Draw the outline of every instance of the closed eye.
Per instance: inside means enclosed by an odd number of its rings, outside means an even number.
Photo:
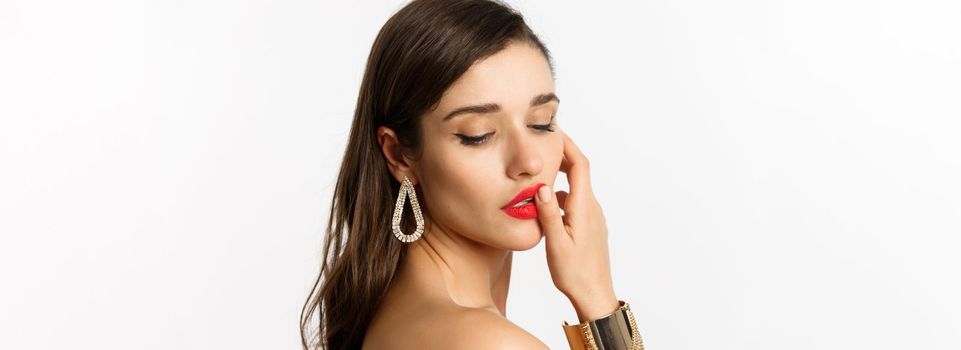
[[[472,146],[478,145],[486,141],[489,137],[495,133],[494,131],[478,136],[470,136],[462,134],[456,133],[454,134],[461,139],[461,143],[465,145]]]
[[[488,140],[496,132],[494,131],[481,135],[473,136],[457,133],[453,134],[460,138],[460,142],[464,145],[471,146],[478,146],[482,144]],[[528,125],[532,128],[540,131],[551,132],[555,131],[554,126],[555,128],[554,120],[554,116],[552,116],[550,122],[546,124],[542,124]]]
[[[554,132],[554,117],[553,114],[549,122],[550,123],[545,124],[531,125],[529,126],[531,127],[538,130],[546,131],[550,132]]]
[[[537,125],[531,125],[530,127],[538,130],[551,132],[555,131],[553,127],[554,127],[554,124],[550,123],[549,124]]]

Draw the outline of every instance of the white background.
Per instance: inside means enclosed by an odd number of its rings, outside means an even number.
[[[961,184],[961,6],[952,1],[712,1],[513,2],[556,56],[560,122],[591,160],[595,191],[608,217],[616,292],[631,304],[649,349],[959,349],[961,328]],[[376,32],[402,2],[228,1],[0,1],[0,349],[296,349],[299,311],[317,270],[323,229],[365,61]],[[577,320],[571,307],[550,282],[542,245],[517,254],[507,317],[557,350],[566,348],[560,322]]]

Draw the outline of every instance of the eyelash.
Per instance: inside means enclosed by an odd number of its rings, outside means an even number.
[[[478,136],[469,136],[461,134],[455,134],[461,139],[461,143],[468,146],[477,146],[487,141],[488,138],[496,132],[491,132],[486,134]],[[539,131],[554,132],[554,116],[552,116],[550,121],[548,124],[544,124],[530,125],[530,127],[539,130]]]

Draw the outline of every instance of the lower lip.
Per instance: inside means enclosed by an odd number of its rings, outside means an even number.
[[[537,209],[535,203],[529,203],[521,206],[502,209],[506,214],[515,218],[522,219],[532,219],[537,217]]]

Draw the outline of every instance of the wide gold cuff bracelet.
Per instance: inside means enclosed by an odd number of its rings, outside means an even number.
[[[644,350],[643,343],[636,326],[636,322],[628,304],[624,300],[619,300],[619,307],[610,314],[595,320],[587,321],[581,324],[571,325],[564,321],[562,327],[572,350]]]

